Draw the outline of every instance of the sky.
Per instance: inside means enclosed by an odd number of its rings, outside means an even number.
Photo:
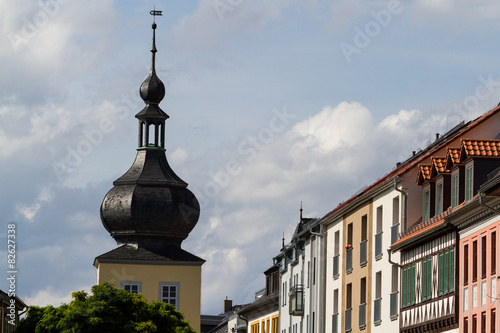
[[[157,74],[166,86],[166,95],[160,106],[170,116],[166,124],[167,157],[174,171],[187,183],[200,202],[201,214],[197,225],[181,247],[207,261],[202,268],[202,314],[220,314],[226,296],[237,305],[253,301],[255,293],[265,287],[264,271],[273,265],[272,258],[279,253],[283,236],[288,243],[298,221],[301,201],[305,217],[322,217],[361,188],[377,180],[411,155],[463,120],[468,122],[500,103],[500,43],[500,2],[492,0],[470,1],[460,0],[369,1],[275,0],[192,0],[172,1],[50,0],[32,1],[0,0],[0,258],[6,277],[8,224],[16,224],[16,294],[31,305],[56,305],[70,301],[72,291],[87,290],[96,283],[95,257],[117,247],[100,221],[99,207],[112,182],[126,172],[135,160],[138,122],[134,115],[145,106],[138,94],[139,86],[148,75],[151,64],[151,9],[163,10],[163,16],[156,18]],[[0,289],[9,290],[8,280],[1,279]]]

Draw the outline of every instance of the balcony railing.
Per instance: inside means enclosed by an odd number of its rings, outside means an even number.
[[[366,303],[363,303],[359,305],[359,327],[361,328],[366,327]]]
[[[398,314],[398,291],[397,291],[390,293],[390,315],[391,319],[394,318],[396,318]]]
[[[391,228],[391,244],[394,244],[398,239],[398,237],[399,223],[394,225]]]
[[[333,257],[333,277],[338,277],[339,275],[339,261],[340,255],[338,254]]]
[[[374,300],[374,323],[382,322],[381,321],[381,298],[378,298]]]
[[[352,267],[352,247],[350,247],[346,249],[346,273],[350,273],[351,272],[353,268]]]
[[[352,309],[350,308],[345,310],[345,332],[350,332],[352,330],[351,321],[351,317]]]
[[[339,333],[338,328],[338,320],[339,314],[337,313],[332,315],[332,333]]]
[[[381,232],[375,235],[375,256],[376,258],[380,258],[382,255],[382,232]]]
[[[360,242],[360,265],[365,265],[367,262],[367,240],[364,240]]]

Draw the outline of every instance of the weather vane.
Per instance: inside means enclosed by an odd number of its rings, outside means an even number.
[[[162,11],[156,10],[155,11],[155,7],[154,9],[150,11],[150,16],[151,14],[154,18],[154,24],[155,22],[155,17],[158,16],[162,16]]]

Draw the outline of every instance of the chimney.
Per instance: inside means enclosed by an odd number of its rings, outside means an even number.
[[[232,300],[228,300],[227,295],[226,298],[224,301],[224,313],[229,312],[227,311],[231,311],[232,307]]]

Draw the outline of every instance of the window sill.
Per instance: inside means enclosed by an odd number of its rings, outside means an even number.
[[[391,321],[394,321],[398,319],[398,315],[393,315],[395,316],[390,316]]]
[[[383,320],[377,320],[379,321],[375,321],[374,324],[376,326],[377,326],[381,325],[382,321]]]
[[[377,261],[383,258],[383,254],[378,254],[380,255],[376,255],[375,258]]]
[[[367,264],[366,260],[365,262],[360,263],[360,267],[365,267]]]
[[[338,274],[334,276],[333,275],[334,280],[336,280],[341,276]]]
[[[351,274],[353,270],[352,269],[348,269],[347,271],[346,269],[346,274]]]
[[[359,330],[365,330],[366,329],[366,325],[362,325],[364,326],[359,326]]]

